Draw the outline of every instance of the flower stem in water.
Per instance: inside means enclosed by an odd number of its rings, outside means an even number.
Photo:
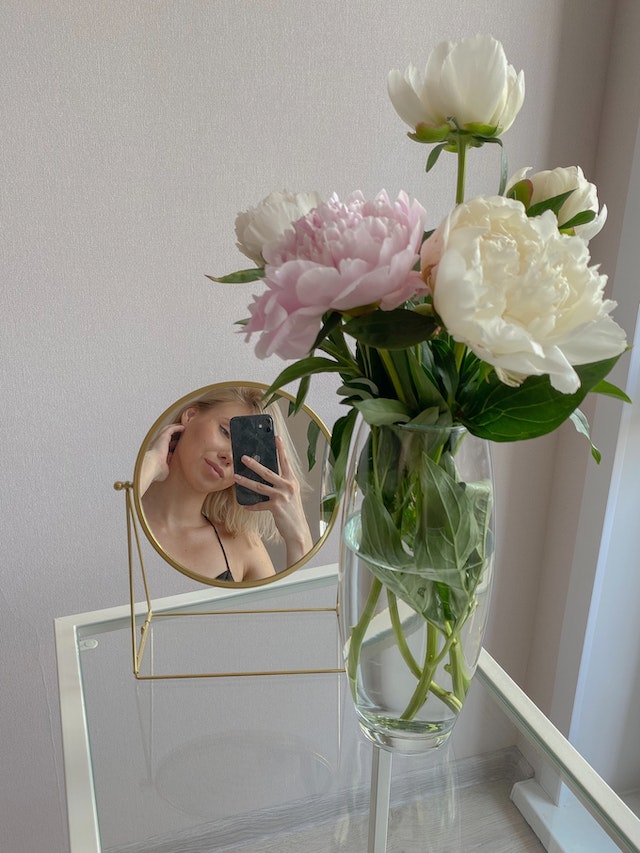
[[[387,587],[387,597],[389,608],[390,616],[396,642],[401,655],[411,672],[419,679],[422,675],[422,671],[411,652],[405,638],[398,610],[396,595]]]
[[[357,624],[351,628],[348,658],[347,659],[347,673],[354,697],[356,696],[357,674],[357,670],[362,643],[367,629],[375,611],[375,607],[381,592],[382,586],[382,582],[372,575],[372,585],[363,611]]]

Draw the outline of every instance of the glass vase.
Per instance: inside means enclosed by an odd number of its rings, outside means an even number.
[[[437,747],[446,742],[460,713],[476,667],[486,624],[492,578],[494,533],[493,478],[489,444],[458,426],[405,425],[371,426],[363,422],[354,436],[344,498],[338,596],[339,622],[346,670],[359,724],[367,737],[382,748],[410,753]]]

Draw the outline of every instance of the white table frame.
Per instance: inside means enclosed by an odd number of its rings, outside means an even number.
[[[102,853],[100,842],[79,651],[83,636],[128,627],[131,620],[131,607],[128,605],[57,618],[55,626],[67,807],[71,853]],[[623,853],[640,853],[640,820],[625,804],[487,652],[482,650],[477,675],[516,727],[540,747],[551,766],[561,774],[567,786]],[[371,795],[369,853],[385,853],[386,845],[392,754],[372,746],[374,753]],[[247,589],[217,588],[153,601],[154,612],[194,606],[210,600],[221,606],[250,596],[253,602],[274,591],[265,586]],[[337,577],[337,565],[301,570],[278,581],[278,590],[310,590]],[[139,613],[146,613],[146,602],[139,605]]]

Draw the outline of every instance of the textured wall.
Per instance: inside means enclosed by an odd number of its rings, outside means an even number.
[[[212,286],[203,274],[227,272],[243,264],[232,235],[235,214],[275,188],[317,189],[323,193],[405,189],[422,200],[434,225],[453,201],[452,163],[438,167],[433,178],[424,176],[425,150],[409,141],[386,96],[386,73],[411,61],[422,63],[435,42],[488,31],[503,41],[510,61],[527,75],[527,96],[521,116],[505,138],[512,169],[529,164],[541,169],[579,161],[588,169],[594,158],[612,3],[590,0],[574,3],[555,0],[397,0],[391,1],[225,0],[162,2],[155,0],[4,0],[0,9],[0,198],[2,206],[2,457],[0,590],[2,689],[0,693],[0,844],[7,853],[63,852],[66,832],[52,625],[54,617],[123,603],[127,596],[123,498],[112,490],[112,481],[130,476],[140,441],[156,416],[178,397],[213,380],[244,378],[271,381],[282,364],[257,361],[232,326],[245,312],[252,288]],[[534,615],[554,440],[496,452],[497,479],[508,495],[500,509],[502,555],[488,646],[518,679],[525,673]],[[498,152],[491,146],[473,154],[470,193],[497,189]],[[332,382],[320,380],[312,389],[311,403],[329,423],[337,413]],[[559,85],[559,69],[570,70],[567,84]]]

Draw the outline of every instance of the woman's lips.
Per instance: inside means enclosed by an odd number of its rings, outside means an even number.
[[[205,458],[205,462],[213,474],[219,478],[224,478],[224,470],[217,464]]]

